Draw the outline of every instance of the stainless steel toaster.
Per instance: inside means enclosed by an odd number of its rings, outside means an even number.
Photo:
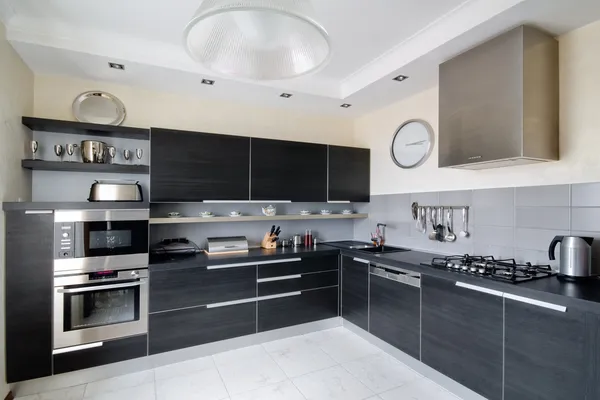
[[[247,251],[249,247],[248,242],[245,236],[239,236],[235,237],[211,237],[207,238],[207,252],[210,254],[214,254],[230,252],[236,252]]]
[[[136,181],[95,181],[91,186],[88,201],[93,202],[101,202],[105,201],[120,202],[143,202],[143,197],[141,185]]]

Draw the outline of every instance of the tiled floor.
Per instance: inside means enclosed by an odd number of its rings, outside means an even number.
[[[346,329],[336,328],[231,351],[201,358],[61,390],[16,398],[20,400],[232,400],[318,400],[324,399],[357,400],[461,400]]]

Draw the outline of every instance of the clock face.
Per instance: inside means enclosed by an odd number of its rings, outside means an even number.
[[[402,168],[414,168],[424,163],[432,151],[434,138],[432,128],[424,121],[416,120],[412,120],[406,122],[399,127],[394,136],[391,147],[391,155],[394,162]]]

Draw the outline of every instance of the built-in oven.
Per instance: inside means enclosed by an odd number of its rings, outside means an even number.
[[[64,348],[89,344],[97,344],[107,340],[147,333],[148,329],[148,269],[122,270],[91,272],[83,274],[55,276],[54,281],[54,323],[53,335],[55,354],[64,352]]]
[[[54,260],[54,275],[61,275],[74,273],[124,269],[147,268],[148,262],[149,236],[149,209],[137,209],[135,210],[59,210],[55,211],[54,242],[55,249]]]

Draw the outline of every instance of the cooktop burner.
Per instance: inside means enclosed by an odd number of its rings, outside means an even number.
[[[421,265],[425,265],[488,278],[515,284],[528,281],[549,277],[557,273],[548,265],[534,265],[530,263],[518,263],[513,259],[496,259],[492,256],[472,256],[467,254],[463,255],[433,258],[430,264],[424,263]]]

